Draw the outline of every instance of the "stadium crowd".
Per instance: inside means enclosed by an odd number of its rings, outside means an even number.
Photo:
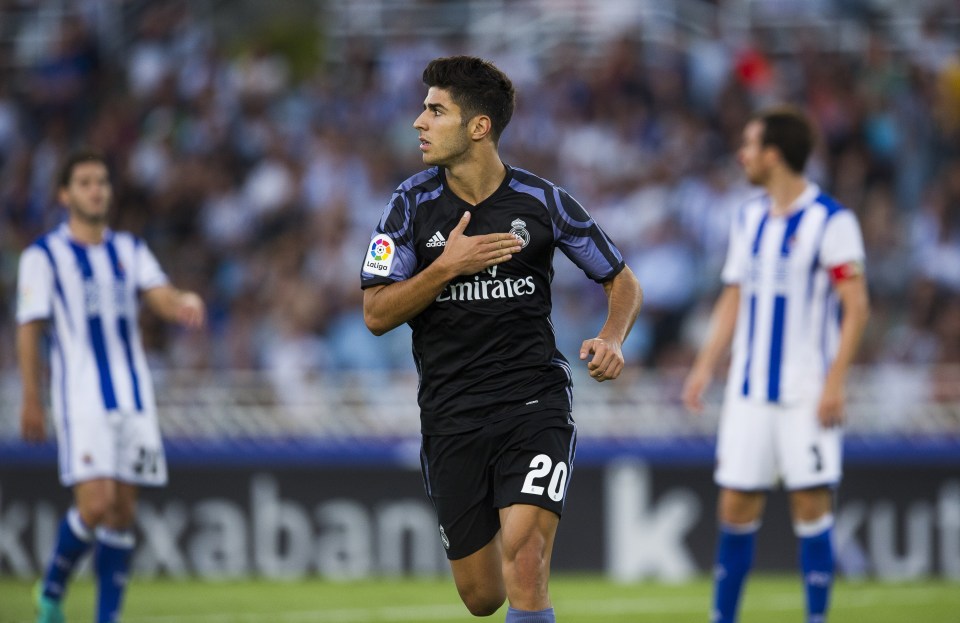
[[[205,296],[212,318],[200,339],[144,318],[150,352],[163,366],[256,369],[277,375],[410,367],[408,335],[401,331],[374,339],[362,323],[358,274],[371,230],[396,185],[422,167],[412,123],[422,106],[421,69],[435,56],[467,52],[466,38],[345,37],[342,49],[305,70],[279,49],[253,37],[246,45],[228,45],[188,2],[153,2],[138,15],[139,26],[120,54],[107,54],[88,13],[65,11],[47,45],[24,49],[31,21],[4,21],[0,106],[0,370],[15,367],[13,346],[16,266],[20,251],[64,216],[53,200],[54,173],[68,149],[82,144],[103,150],[113,165],[115,226],[144,236],[174,281]],[[645,306],[625,354],[638,366],[688,365],[702,335],[719,282],[731,214],[750,193],[735,160],[741,126],[755,107],[786,100],[810,110],[823,137],[810,175],[859,215],[864,232],[874,315],[860,357],[865,363],[960,364],[960,6],[925,2],[922,26],[913,37],[891,31],[883,14],[857,15],[861,45],[822,44],[813,23],[788,29],[758,29],[747,37],[721,28],[659,40],[629,28],[587,53],[574,44],[500,50],[487,55],[517,79],[519,106],[502,142],[507,162],[563,183],[611,233],[645,288]],[[556,274],[555,323],[563,352],[574,353],[583,337],[602,324],[603,289],[586,290],[571,264]]]

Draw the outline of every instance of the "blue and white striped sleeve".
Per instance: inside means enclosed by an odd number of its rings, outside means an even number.
[[[156,258],[143,240],[137,238],[133,240],[135,261],[136,266],[135,274],[137,289],[143,291],[169,284],[168,278]]]

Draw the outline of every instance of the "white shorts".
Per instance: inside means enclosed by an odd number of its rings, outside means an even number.
[[[61,483],[67,487],[81,482],[105,478],[145,486],[161,486],[167,483],[167,468],[156,414],[149,412],[129,413],[101,412],[74,413],[69,419],[57,418],[58,451]]]
[[[838,485],[842,474],[842,428],[822,428],[817,418],[817,403],[807,403],[785,406],[775,404],[751,402],[738,396],[727,397],[721,414],[717,445],[717,462],[714,477],[717,484],[725,488],[748,491],[773,489],[781,483],[788,490],[797,490],[821,486],[833,486]]]

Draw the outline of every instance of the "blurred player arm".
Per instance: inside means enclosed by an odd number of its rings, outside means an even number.
[[[625,266],[613,279],[602,283],[609,303],[607,318],[597,337],[583,341],[580,352],[580,359],[584,360],[593,355],[587,365],[590,376],[599,382],[616,379],[623,370],[624,360],[622,353],[622,345],[629,333],[639,313],[643,297],[640,285],[636,277],[629,267]]]
[[[203,326],[205,319],[205,304],[199,295],[191,291],[180,290],[168,284],[144,290],[143,300],[150,309],[164,320],[177,323],[190,328],[198,328]]]
[[[31,442],[43,442],[46,436],[41,388],[42,370],[41,365],[40,340],[46,328],[47,320],[34,320],[18,325],[16,339],[18,363],[20,368],[22,393],[21,418],[21,433],[24,440]]]
[[[848,371],[858,348],[870,314],[867,288],[861,265],[855,261],[831,270],[834,287],[842,308],[842,317],[838,350],[826,376],[818,410],[818,415],[821,425],[828,427],[842,424],[844,419],[845,383]]]
[[[686,379],[682,392],[683,403],[691,412],[700,414],[703,410],[703,394],[709,385],[720,360],[729,349],[735,329],[740,299],[740,285],[731,284],[724,287],[713,309],[708,337],[700,350]]]
[[[508,260],[522,248],[512,233],[496,233],[472,236],[462,235],[470,219],[470,213],[466,211],[459,223],[451,231],[441,256],[428,267],[410,278],[389,284],[372,286],[364,290],[363,308],[365,324],[374,335],[382,335],[413,318],[424,310],[436,299],[451,280],[460,275],[475,274],[488,267]]]

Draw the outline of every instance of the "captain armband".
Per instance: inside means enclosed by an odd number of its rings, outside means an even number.
[[[833,282],[839,282],[851,278],[864,275],[864,265],[862,261],[856,260],[832,267],[828,271]]]

